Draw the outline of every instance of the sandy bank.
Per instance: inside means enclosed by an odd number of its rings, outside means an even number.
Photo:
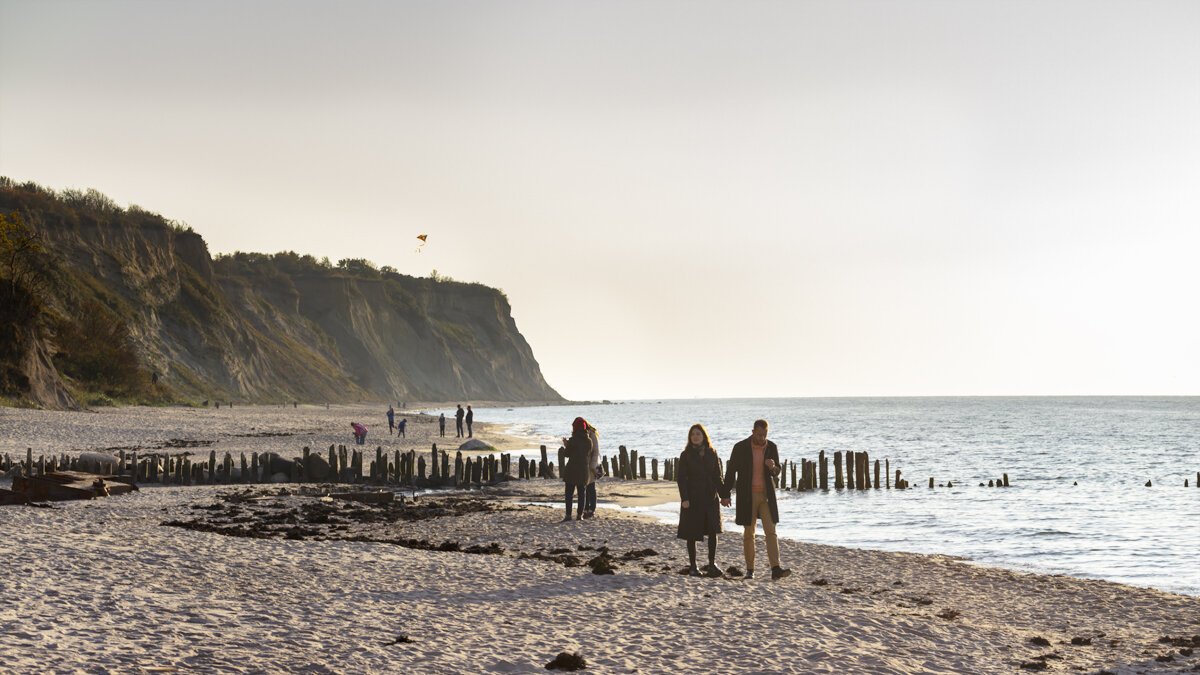
[[[783,581],[680,577],[687,556],[671,525],[606,508],[592,521],[559,523],[561,508],[529,506],[521,502],[562,503],[562,482],[536,479],[463,494],[493,506],[449,509],[444,515],[409,519],[376,507],[319,502],[318,496],[262,486],[249,488],[267,499],[229,502],[243,487],[146,487],[137,495],[42,508],[4,507],[0,512],[0,554],[10,565],[0,579],[0,672],[145,672],[164,667],[182,672],[455,673],[535,673],[561,650],[582,652],[592,673],[1020,673],[1040,664],[1059,672],[1167,673],[1191,669],[1200,661],[1182,642],[1200,634],[1200,599],[1110,583],[982,568],[947,557],[873,551],[782,541],[783,560],[795,573]],[[126,447],[150,450],[176,438],[209,443],[198,450],[296,453],[305,445],[349,444],[349,420],[362,421],[371,429],[367,447],[427,451],[433,441],[457,448],[457,438],[439,439],[434,417],[410,415],[409,438],[388,437],[379,406],[303,406],[206,409],[141,408],[82,413],[0,410],[0,452],[45,454]],[[599,485],[600,502],[643,507],[679,500],[673,483],[604,479]],[[253,539],[166,525],[219,516],[267,538]],[[475,436],[505,451],[537,446],[480,422]],[[718,565],[743,567],[739,531],[721,536]],[[596,576],[585,563],[607,548],[616,574]]]
[[[671,527],[605,509],[596,520],[559,523],[559,509],[517,505],[416,520],[375,518],[376,507],[349,504],[309,511],[318,497],[292,495],[232,504],[220,497],[245,488],[148,488],[136,496],[60,504],[52,509],[7,507],[0,553],[11,561],[0,609],[0,672],[140,671],[171,666],[183,672],[285,672],[534,673],[562,649],[583,653],[593,673],[996,673],[1023,672],[1021,664],[1046,663],[1052,671],[1176,672],[1199,661],[1159,638],[1200,634],[1200,600],[1108,583],[975,567],[943,556],[875,552],[783,541],[781,553],[795,575],[783,581],[691,578],[678,575],[687,558]],[[220,508],[228,516],[268,522],[272,539],[249,539],[161,525],[167,521],[216,517]],[[552,558],[569,554],[585,560],[604,547],[613,555],[616,573],[596,576],[588,566],[569,567]],[[739,536],[725,535],[717,552],[720,567],[742,566]],[[416,540],[503,552],[489,555],[414,549],[402,542]],[[627,559],[625,554],[650,548],[656,554]],[[300,527],[299,539],[282,539],[287,529]],[[324,523],[307,523],[307,513],[324,514]],[[340,530],[360,541],[336,540]]]
[[[90,412],[67,412],[0,408],[0,452],[23,457],[29,447],[35,454],[76,454],[83,451],[168,451],[172,453],[245,452],[276,452],[286,456],[298,456],[305,445],[313,449],[353,444],[350,422],[360,422],[368,428],[367,448],[428,451],[434,442],[442,449],[453,451],[466,439],[455,439],[454,419],[448,419],[446,437],[439,436],[436,416],[398,413],[395,421],[407,418],[406,436],[389,435],[385,414],[387,405],[286,406],[236,406],[232,408],[148,407],[105,408]],[[481,419],[473,426],[474,436],[504,452],[537,447],[536,442],[503,433],[504,428]]]

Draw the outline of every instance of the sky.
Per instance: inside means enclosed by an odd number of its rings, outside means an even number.
[[[192,226],[217,253],[295,251],[333,259],[362,257],[416,276],[439,274],[502,288],[548,382],[569,399],[820,396],[1200,394],[1200,2],[1186,1],[812,2],[484,2],[0,0],[0,175],[55,188],[93,189]]]

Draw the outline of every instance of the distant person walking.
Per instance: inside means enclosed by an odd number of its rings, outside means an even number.
[[[471,406],[467,405],[466,409],[465,420],[467,432],[467,437],[473,437],[472,429],[473,417],[473,411]]]
[[[565,504],[566,512],[563,522],[571,521],[572,505],[576,492],[578,497],[577,520],[583,520],[586,502],[586,487],[591,481],[591,473],[588,462],[591,449],[591,442],[587,434],[587,423],[582,417],[576,417],[572,424],[572,437],[562,439],[567,452],[567,461],[563,469],[563,477],[565,484]]]
[[[705,572],[719,571],[715,563],[718,535],[723,531],[718,499],[729,499],[730,493],[722,481],[719,460],[706,431],[702,425],[694,424],[689,430],[685,449],[679,457],[675,475],[681,500],[681,506],[677,537],[686,540],[690,565],[689,572],[690,576],[703,576],[697,565],[697,541],[708,536],[708,564],[705,568]]]
[[[587,434],[592,445],[589,457],[589,469],[592,475],[592,481],[587,484],[586,491],[584,518],[589,519],[594,518],[597,500],[597,483],[602,474],[598,436],[598,432],[592,424],[587,423]]]
[[[352,426],[356,444],[359,445],[365,445],[365,439],[367,435],[367,431],[366,427],[356,422],[352,422],[351,425]]]
[[[398,431],[398,435],[402,438],[406,438],[406,426],[407,422],[406,418],[402,418],[399,422],[397,426]]]
[[[463,425],[465,412],[461,404],[458,404],[457,410],[455,414],[456,420],[456,437],[464,437],[464,427]]]
[[[446,418],[443,412],[439,417],[439,433],[440,437],[445,437],[446,423]]]
[[[743,543],[745,560],[747,568],[746,578],[752,578],[755,564],[755,539],[756,521],[761,519],[766,539],[766,546],[773,579],[778,579],[790,575],[790,570],[781,567],[776,529],[779,515],[772,479],[780,473],[779,458],[777,446],[767,439],[768,425],[767,420],[759,419],[754,422],[752,436],[735,444],[726,467],[722,505],[730,506],[730,489],[737,489],[736,524],[743,526]]]
[[[395,413],[393,408],[390,405],[386,415],[388,421],[389,429],[389,436],[391,436],[393,432],[394,428],[394,419]]]

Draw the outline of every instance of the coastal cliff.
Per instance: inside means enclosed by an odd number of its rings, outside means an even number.
[[[258,403],[428,400],[561,401],[561,397],[545,382],[531,349],[516,327],[507,298],[495,288],[434,278],[416,278],[360,260],[342,260],[336,265],[293,253],[273,254],[238,253],[213,259],[201,235],[136,207],[122,210],[98,192],[53,192],[32,184],[18,185],[0,178],[0,212],[20,218],[41,244],[41,281],[32,295],[38,309],[36,325],[12,339],[23,342],[8,349],[22,356],[4,394],[48,407],[73,407],[72,399],[232,400]],[[101,357],[89,353],[100,345],[128,351]],[[101,372],[106,362],[126,362],[122,372]]]

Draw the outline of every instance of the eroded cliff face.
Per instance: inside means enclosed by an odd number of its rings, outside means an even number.
[[[499,291],[479,285],[417,278],[360,268],[354,271],[325,267],[295,255],[237,255],[213,260],[201,236],[169,224],[153,214],[91,211],[9,192],[0,191],[0,208],[21,211],[42,236],[58,267],[58,280],[44,299],[47,310],[66,317],[81,303],[96,302],[110,309],[125,322],[144,366],[178,398],[214,398],[251,402],[395,400],[478,400],[557,401],[562,399],[545,381],[530,348],[515,326],[507,299]],[[49,362],[40,351],[37,362],[44,366]],[[44,346],[53,351],[53,335]]]
[[[71,393],[54,366],[45,341],[38,339],[33,330],[28,328],[26,342],[29,346],[20,366],[27,380],[29,399],[45,408],[56,410],[79,410],[83,408]]]
[[[298,289],[298,311],[333,339],[355,382],[370,392],[406,392],[400,398],[478,398],[490,400],[558,400],[557,394],[544,382],[529,346],[514,324],[508,302],[497,290],[475,285],[439,282],[396,275],[379,280],[339,279],[311,275],[293,279]]]

